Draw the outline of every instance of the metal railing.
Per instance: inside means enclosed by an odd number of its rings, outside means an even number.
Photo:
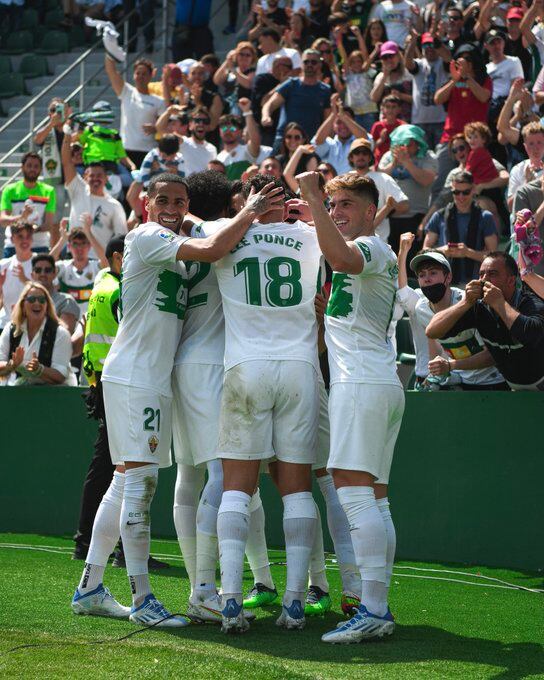
[[[79,67],[79,83],[70,94],[63,99],[68,103],[78,97],[78,106],[80,110],[95,103],[102,94],[111,89],[110,81],[90,100],[85,101],[85,87],[106,69],[103,64],[94,71],[91,75],[86,77],[85,68],[86,62],[91,55],[96,53],[99,47],[103,49],[102,39],[99,39],[40,92],[36,95],[0,128],[0,136],[29,111],[29,132],[5,153],[0,158],[0,168],[17,168],[18,164],[5,162],[12,156],[17,153],[28,141],[30,149],[34,147],[33,139],[37,131],[43,127],[49,120],[49,116],[45,117],[36,124],[36,106],[42,99],[56,88],[75,70]],[[161,0],[161,31],[155,35],[155,40],[161,39],[162,63],[166,63],[168,51],[168,33],[170,28],[169,15],[170,0]],[[135,8],[116,25],[116,29],[123,33],[124,45],[128,46],[129,39],[137,41],[138,37],[142,35],[145,28],[155,21],[155,16],[151,17],[145,24],[139,26],[134,36],[129,36],[129,19],[139,11]],[[126,75],[131,64],[144,54],[145,49],[135,53],[128,53],[124,65],[123,73]],[[0,177],[0,181],[4,184],[17,179],[21,173],[20,169],[9,177]]]

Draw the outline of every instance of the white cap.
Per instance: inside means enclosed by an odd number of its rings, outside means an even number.
[[[448,260],[442,253],[435,251],[427,251],[429,252],[424,252],[417,255],[411,260],[410,264],[410,268],[413,272],[417,274],[416,269],[421,262],[429,260],[432,260],[438,263],[444,267],[451,273],[451,266]]]

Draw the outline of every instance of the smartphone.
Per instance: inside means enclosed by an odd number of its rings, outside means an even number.
[[[447,248],[456,248],[460,245],[458,243],[448,242],[447,246],[449,247]]]
[[[55,105],[55,113],[59,115],[60,115],[62,123],[63,122],[65,121],[65,104],[59,103]]]

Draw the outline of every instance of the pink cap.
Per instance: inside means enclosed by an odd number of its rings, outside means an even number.
[[[422,34],[421,39],[421,43],[422,45],[432,43],[434,43],[434,38],[432,34],[428,32],[426,32]]]
[[[380,51],[380,56],[390,55],[399,53],[399,46],[393,41],[387,41],[382,44]]]

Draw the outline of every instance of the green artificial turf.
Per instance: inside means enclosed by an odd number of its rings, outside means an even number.
[[[28,535],[0,534],[0,678],[199,678],[214,679],[363,678],[408,680],[430,678],[544,678],[544,594],[496,587],[499,583],[478,578],[478,573],[529,588],[544,588],[542,576],[495,569],[439,565],[398,563],[391,588],[391,607],[398,623],[394,636],[386,641],[345,646],[333,646],[320,643],[321,634],[334,627],[342,617],[339,609],[340,579],[333,561],[328,572],[334,609],[323,619],[309,619],[305,631],[284,631],[274,625],[280,606],[259,610],[257,620],[245,636],[223,636],[217,626],[192,626],[178,631],[147,630],[122,641],[117,639],[138,629],[128,622],[72,615],[69,604],[83,565],[69,558],[73,545],[70,539]],[[183,611],[188,597],[188,581],[175,541],[153,541],[154,556],[171,555],[171,568],[151,575],[153,591],[173,611]],[[129,589],[124,570],[108,568],[105,582],[121,602],[129,605]],[[273,574],[280,592],[285,583],[285,567],[273,566]],[[271,561],[284,560],[283,552],[271,551]],[[248,589],[252,584],[248,571],[246,582]],[[470,572],[473,576],[461,576],[460,571]],[[18,645],[37,645],[13,650]]]

